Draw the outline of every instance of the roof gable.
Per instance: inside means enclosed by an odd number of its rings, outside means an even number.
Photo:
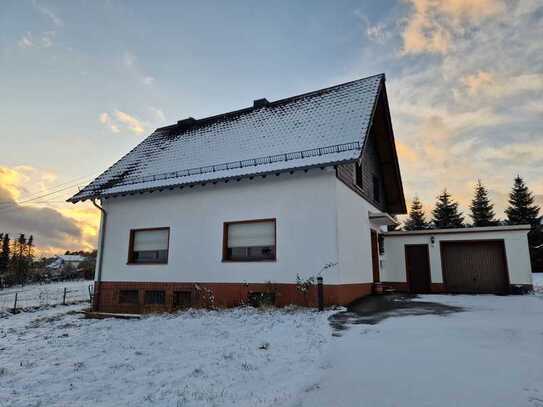
[[[372,120],[385,75],[381,74],[328,88],[268,103],[257,103],[254,107],[198,120],[184,120],[175,125],[159,128],[125,156],[77,194],[70,198],[72,202],[151,189],[169,187],[258,174],[327,165],[350,161],[359,157]]]

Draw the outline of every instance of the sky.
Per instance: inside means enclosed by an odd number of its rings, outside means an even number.
[[[475,183],[479,178],[488,187],[498,217],[502,217],[514,176],[520,174],[543,205],[543,3],[539,0],[477,0],[286,1],[266,2],[242,1],[96,1],[2,0],[0,8],[0,232],[32,234],[41,254],[48,255],[68,250],[91,249],[96,246],[99,212],[88,203],[72,205],[64,201],[149,135],[156,128],[190,116],[199,118],[253,105],[254,98],[273,100],[384,72],[407,203],[416,195],[422,200],[428,215],[439,192],[446,187],[467,214]]]

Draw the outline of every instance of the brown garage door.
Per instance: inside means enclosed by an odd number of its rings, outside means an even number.
[[[489,293],[502,294],[508,292],[508,278],[504,245],[503,241],[465,241],[463,242],[441,242],[443,273],[447,291],[455,293]]]

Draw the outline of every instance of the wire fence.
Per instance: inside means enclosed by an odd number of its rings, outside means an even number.
[[[23,287],[19,289],[10,289],[6,292],[0,291],[0,313],[10,312],[13,313],[51,306],[60,305],[67,305],[87,302],[91,301],[93,293],[93,284],[87,281],[76,284],[54,284],[53,288],[46,285],[40,286],[33,286]]]

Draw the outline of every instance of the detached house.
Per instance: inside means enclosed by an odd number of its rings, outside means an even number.
[[[69,201],[91,200],[102,212],[95,283],[94,309],[105,312],[131,312],[164,311],[193,306],[234,306],[264,298],[278,306],[289,304],[316,305],[316,288],[306,280],[321,274],[324,279],[324,304],[346,304],[373,291],[391,290],[415,292],[504,293],[531,291],[532,284],[527,236],[529,226],[518,226],[387,232],[387,226],[395,223],[393,215],[406,213],[405,202],[385,86],[385,76],[381,74],[277,101],[255,100],[252,107],[202,119],[188,118],[157,130]]]
[[[102,311],[135,312],[176,308],[210,301],[221,306],[231,306],[247,302],[256,294],[266,293],[277,305],[293,303],[313,305],[315,295],[305,295],[296,282],[321,273],[325,265],[329,265],[323,273],[325,304],[346,304],[371,292],[374,282],[379,281],[379,232],[394,221],[392,216],[406,211],[385,86],[385,76],[381,74],[277,101],[255,100],[252,107],[202,119],[189,118],[157,130],[70,200],[74,202],[91,200],[102,209],[102,217],[95,292],[96,308]]]

